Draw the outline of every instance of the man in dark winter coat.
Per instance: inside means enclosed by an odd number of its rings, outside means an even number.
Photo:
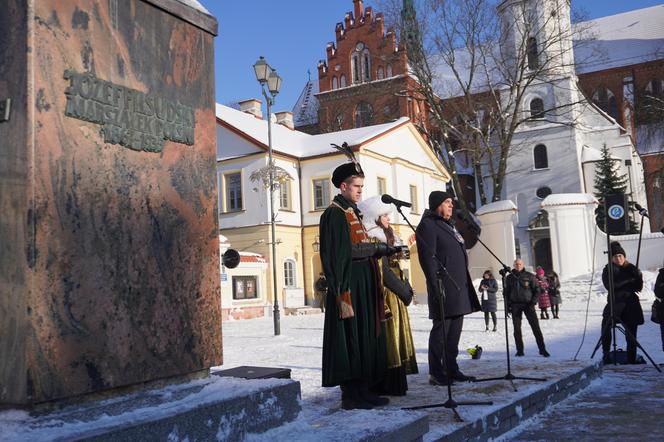
[[[514,261],[514,269],[507,277],[505,282],[504,295],[506,298],[508,310],[511,313],[514,330],[515,343],[517,350],[516,356],[524,356],[524,347],[521,328],[522,320],[522,315],[525,315],[532,330],[535,337],[540,354],[545,357],[551,356],[546,349],[543,336],[541,331],[535,310],[535,306],[538,300],[539,290],[536,280],[535,275],[525,270],[523,261],[520,258]]]
[[[643,280],[641,272],[635,265],[627,262],[625,252],[619,242],[615,241],[610,244],[611,261],[613,280],[614,303],[613,308],[615,321],[623,324],[627,333],[627,359],[630,364],[636,363],[636,345],[637,327],[645,322],[643,313],[637,293],[643,289]],[[604,362],[610,362],[610,348],[612,336],[612,331],[610,326],[611,318],[611,309],[609,295],[607,295],[607,304],[603,310],[602,331],[601,337]],[[603,268],[602,279],[605,288],[609,289],[609,264]]]
[[[429,196],[429,209],[425,211],[417,228],[416,242],[420,264],[426,277],[429,309],[429,318],[433,320],[433,325],[429,339],[429,363],[430,383],[434,385],[445,385],[453,380],[462,381],[473,381],[474,377],[464,375],[459,369],[456,359],[458,355],[458,346],[463,325],[463,316],[480,310],[480,305],[468,271],[468,259],[463,238],[455,228],[452,219],[454,205],[451,194],[440,191],[433,191]],[[441,318],[437,279],[440,268],[438,262],[446,267],[448,274],[442,274],[442,278],[445,295],[443,304],[445,317]],[[446,372],[443,363],[443,326],[445,330],[447,357],[445,362]]]

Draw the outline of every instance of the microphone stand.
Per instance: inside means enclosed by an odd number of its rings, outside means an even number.
[[[643,210],[638,210],[639,215],[641,215],[640,225],[639,232],[639,237],[637,251],[636,267],[638,268],[639,267],[639,263],[641,246],[644,221],[644,220],[647,215],[647,213],[644,208]]]
[[[479,233],[478,229],[472,227],[472,223],[467,223],[470,229],[477,233],[477,240],[502,266],[502,268],[499,272],[502,278],[503,296],[504,308],[505,312],[504,316],[505,332],[506,355],[507,363],[507,372],[504,376],[487,378],[476,379],[475,382],[481,382],[499,380],[504,380],[509,381],[514,391],[518,391],[513,381],[517,380],[540,381],[538,382],[546,381],[546,378],[527,377],[521,376],[516,376],[511,372],[511,367],[509,337],[508,314],[507,297],[505,292],[506,276],[512,270],[499,258],[495,254],[479,237]]]
[[[447,356],[448,352],[447,345],[447,331],[445,325],[445,308],[444,303],[446,295],[442,277],[447,277],[459,291],[459,287],[435,253],[433,253],[433,257],[438,265],[439,269],[436,273],[437,285],[437,291],[440,317],[443,322],[442,332],[443,334],[443,368],[445,372],[449,374],[447,366],[448,361]],[[447,389],[447,398],[446,402],[401,408],[405,410],[413,410],[442,407],[451,409],[456,420],[460,422],[465,422],[455,409],[459,406],[471,405],[493,405],[493,401],[457,401],[453,399],[452,392],[452,379],[448,376]],[[400,206],[395,204],[397,210],[415,234],[417,240],[417,231],[407,218],[403,213]],[[421,243],[426,246],[429,253],[431,251],[426,243]]]

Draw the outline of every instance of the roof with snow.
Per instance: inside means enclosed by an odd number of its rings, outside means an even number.
[[[378,136],[386,133],[409,122],[408,118],[402,117],[392,122],[383,124],[323,134],[313,135],[290,129],[280,124],[275,124],[273,116],[272,133],[272,146],[274,151],[299,158],[309,157],[340,152],[331,146],[331,142],[340,145],[345,141],[351,146],[358,146]],[[217,103],[216,108],[216,116],[220,120],[264,147],[268,145],[268,139],[267,121],[254,116]]]
[[[560,194],[552,194],[548,196],[542,201],[541,206],[542,208],[554,206],[567,205],[578,205],[597,204],[597,200],[592,194],[578,193],[562,193]]]
[[[241,251],[243,252],[239,252],[240,256],[240,262],[243,263],[266,263],[267,261],[263,255],[256,253],[251,252],[247,252]]]
[[[510,200],[502,200],[494,202],[481,206],[475,213],[476,216],[492,213],[504,211],[517,211],[516,205]]]
[[[318,122],[318,114],[319,104],[317,99],[315,96],[319,91],[319,85],[317,81],[313,81],[310,79],[305,85],[297,101],[292,110],[293,116],[294,126],[297,127],[315,124]]]
[[[651,7],[634,10],[623,13],[582,22],[575,26],[588,27],[593,39],[584,44],[580,44],[575,49],[575,58],[578,74],[600,71],[616,67],[625,66],[664,58],[664,4]]]

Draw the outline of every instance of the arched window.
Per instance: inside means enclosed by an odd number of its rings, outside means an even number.
[[[379,66],[377,72],[377,78],[380,80],[384,78],[384,70],[382,66]]]
[[[538,52],[537,40],[533,37],[530,37],[527,41],[527,63],[529,69],[535,69],[539,67]]]
[[[338,113],[335,118],[334,122],[335,126],[335,130],[339,131],[342,130],[343,130],[344,121],[344,117],[343,113]]]
[[[296,287],[296,278],[295,261],[291,259],[286,259],[284,262],[284,286],[288,288]]]
[[[336,76],[333,76],[332,81],[332,88],[333,90],[338,88],[338,81]]]
[[[651,79],[647,84],[645,89],[647,94],[652,97],[660,97],[664,89],[664,80],[656,79]]]
[[[533,153],[534,159],[534,169],[544,169],[548,168],[548,160],[547,149],[545,145],[541,144],[535,146]]]
[[[388,64],[386,68],[386,77],[389,78],[393,76],[393,72],[392,65],[390,64]]]
[[[614,95],[609,89],[601,85],[594,93],[592,99],[594,103],[615,120],[618,121],[619,116],[616,97]]]
[[[356,128],[368,126],[372,124],[373,116],[373,110],[371,105],[367,102],[363,102],[357,105],[354,116]]]
[[[351,57],[351,65],[353,78],[352,79],[353,84],[369,81],[371,81],[371,59],[369,50],[366,47],[364,43],[358,42]]]
[[[346,78],[344,74],[343,73],[340,77],[340,87],[342,87],[342,88],[347,86]]]
[[[538,98],[531,99],[530,106],[531,118],[535,119],[539,119],[544,118],[545,114],[544,113],[544,104],[542,99]]]

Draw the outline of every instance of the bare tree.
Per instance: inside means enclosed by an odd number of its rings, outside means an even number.
[[[467,213],[470,201],[464,199],[459,176],[462,172],[460,158],[464,158],[472,169],[477,183],[481,205],[500,199],[508,169],[508,159],[520,146],[514,136],[523,125],[541,121],[574,126],[579,113],[574,111],[575,104],[589,105],[571,81],[559,81],[574,74],[573,42],[589,31],[579,26],[571,27],[568,1],[536,0],[508,2],[485,0],[429,0],[409,1],[383,0],[382,6],[386,8],[402,7],[400,32],[402,44],[407,46],[411,73],[418,80],[419,88],[416,93],[426,101],[429,110],[430,126],[440,128],[441,138],[429,133],[427,138],[452,176],[452,184],[462,210]],[[555,105],[533,100],[527,109],[525,100],[532,89],[543,85],[566,99],[556,101]],[[393,9],[386,17],[396,17]]]

